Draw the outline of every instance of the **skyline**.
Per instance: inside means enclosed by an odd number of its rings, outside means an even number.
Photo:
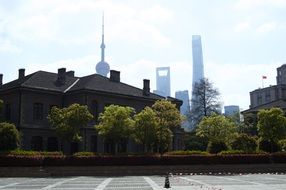
[[[262,76],[267,76],[267,80],[263,80],[265,87],[276,84],[276,68],[286,62],[286,56],[284,52],[286,48],[286,40],[284,36],[286,29],[286,1],[280,0],[258,0],[249,1],[245,0],[229,1],[219,0],[215,2],[182,0],[178,2],[158,0],[154,1],[135,2],[130,0],[117,1],[113,0],[96,1],[90,0],[77,1],[71,0],[51,1],[21,0],[1,0],[0,5],[0,60],[1,68],[0,73],[4,73],[3,82],[5,83],[17,78],[19,68],[26,68],[26,75],[39,70],[49,71],[56,73],[58,68],[64,67],[68,70],[74,70],[77,77],[96,73],[95,66],[100,61],[101,27],[102,11],[105,15],[105,28],[106,60],[112,69],[121,71],[121,81],[137,87],[142,88],[142,80],[146,78],[151,80],[150,85],[152,91],[156,89],[156,67],[170,67],[171,77],[171,94],[174,98],[176,91],[188,90],[191,94],[192,84],[192,35],[201,35],[203,48],[205,76],[211,80],[221,93],[221,98],[225,105],[239,105],[244,111],[250,105],[249,92],[262,86]]]

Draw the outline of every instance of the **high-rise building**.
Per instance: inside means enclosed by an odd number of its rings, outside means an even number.
[[[224,112],[226,116],[232,116],[238,113],[240,113],[240,110],[238,105],[227,105],[229,106],[224,106]]]
[[[181,114],[186,115],[189,113],[190,109],[189,99],[189,95],[188,90],[183,90],[185,91],[176,91],[175,94],[175,98],[176,98],[183,101],[183,103],[181,107],[180,106],[180,110]]]
[[[192,46],[193,64],[193,85],[198,82],[203,78],[204,78],[204,71],[203,58],[202,47],[201,40],[201,36],[199,35],[193,35],[192,38]]]
[[[171,92],[170,87],[170,67],[160,67],[156,68],[156,90],[153,92],[155,93],[165,97],[170,96]]]
[[[96,72],[101,75],[106,77],[110,70],[110,67],[108,63],[106,62],[105,61],[105,52],[104,35],[104,17],[103,15],[102,22],[102,43],[100,47],[101,47],[101,60],[96,66]]]
[[[183,90],[185,91],[176,91],[175,94],[175,98],[183,101],[183,103],[181,107],[180,108],[180,113],[188,118],[190,112],[189,95],[188,90]],[[181,125],[185,130],[186,131],[191,131],[191,127],[190,123],[188,119],[184,120],[181,124]]]
[[[195,98],[193,91],[194,93],[194,88],[196,83],[200,82],[200,80],[204,78],[204,73],[203,56],[202,51],[201,36],[199,35],[193,35],[192,38],[192,46],[193,64],[193,73],[192,90],[192,99],[195,100],[198,98],[196,96]],[[191,105],[192,107],[196,105]]]

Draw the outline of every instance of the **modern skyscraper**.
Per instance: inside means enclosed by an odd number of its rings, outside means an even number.
[[[183,101],[183,103],[181,107],[180,106],[180,110],[181,114],[186,115],[189,113],[190,109],[189,99],[189,95],[188,90],[183,90],[185,91],[176,91],[175,94],[175,98],[176,98]]]
[[[105,52],[104,35],[104,15],[102,18],[102,43],[100,47],[101,49],[101,60],[96,66],[96,72],[101,75],[106,77],[110,70],[110,66],[109,65],[106,61],[105,63]]]
[[[203,78],[204,78],[204,73],[203,56],[202,51],[201,36],[199,35],[193,35],[192,38],[192,46],[193,64],[193,82],[192,80],[193,86]]]
[[[156,90],[153,92],[155,93],[165,97],[170,96],[171,92],[170,87],[170,67],[160,67],[156,68]]]
[[[194,93],[194,88],[196,83],[200,82],[200,80],[204,78],[204,73],[203,56],[202,51],[201,36],[199,35],[193,35],[192,38],[192,46],[193,64],[193,72],[192,89],[192,99],[195,100],[198,98],[196,96],[195,98],[193,91]],[[193,104],[192,107],[194,106]]]
[[[240,113],[240,111],[239,106],[235,105],[231,105],[227,106],[224,106],[224,112],[226,116],[232,116],[238,113]]]
[[[189,95],[188,90],[183,90],[185,91],[179,91],[175,92],[175,98],[176,98],[183,101],[183,103],[181,107],[180,108],[180,113],[188,118],[188,117],[190,113],[190,112]],[[183,121],[181,125],[182,125],[182,126],[185,130],[186,131],[191,131],[191,127],[190,123],[188,119],[187,119]]]

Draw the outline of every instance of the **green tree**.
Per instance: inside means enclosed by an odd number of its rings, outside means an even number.
[[[149,107],[145,107],[142,111],[134,116],[135,126],[133,134],[134,138],[136,142],[143,145],[144,147],[144,152],[146,152],[149,150],[151,150],[151,152],[156,141],[156,135],[158,128],[158,124],[156,116],[156,113]]]
[[[245,133],[252,136],[256,136],[258,135],[257,124],[258,120],[257,122],[257,114],[251,113],[247,113],[243,115],[243,123],[240,124],[240,132]]]
[[[73,104],[66,108],[61,108],[53,107],[51,110],[50,114],[48,115],[48,119],[53,127],[55,128],[57,135],[68,142],[76,142],[80,141],[82,137],[80,135],[80,128],[85,127],[88,123],[89,121],[93,119],[92,115],[89,111],[87,106],[83,105],[75,104]]]
[[[132,132],[134,127],[134,119],[133,121],[132,116],[135,112],[134,108],[129,107],[125,107],[116,105],[112,105],[105,107],[104,112],[99,114],[99,124],[95,126],[96,130],[97,130],[99,135],[102,135],[105,139],[106,140],[110,140],[114,142],[115,144],[114,154],[117,154],[118,150],[118,146],[119,142],[123,139],[128,139]]]
[[[222,142],[224,142],[228,145],[230,141],[234,136],[237,131],[237,128],[234,122],[222,115],[218,115],[214,114],[208,117],[204,117],[200,123],[199,124],[197,129],[196,130],[196,134],[201,137],[206,137],[211,143],[224,141]]]
[[[152,108],[156,114],[157,119],[158,123],[157,138],[157,144],[159,148],[160,153],[163,153],[168,147],[172,140],[172,134],[176,129],[176,128],[180,126],[182,121],[182,116],[181,116],[179,111],[176,107],[176,105],[167,100],[162,99],[164,100],[159,100],[155,102],[152,106]]]
[[[280,108],[272,108],[268,110],[260,110],[258,113],[258,126],[257,124],[258,132],[259,136],[264,140],[268,141],[272,144],[278,144],[279,139],[280,140],[285,139],[286,135],[286,119],[283,112]]]
[[[16,128],[14,124],[9,124],[11,123],[2,122],[4,123],[0,123],[0,151],[7,150],[12,150],[18,148],[20,143],[20,136],[19,132]]]
[[[192,106],[191,113],[190,111],[189,119],[194,127],[195,127],[199,124],[203,117],[210,116],[215,113],[218,114],[221,109],[220,94],[218,90],[214,87],[212,82],[210,82],[208,78],[204,78],[199,81],[199,82],[195,84],[193,91],[192,100],[191,99]]]
[[[248,135],[244,133],[240,133],[242,134],[237,135],[231,143],[231,146],[233,150],[241,150],[247,152],[252,152],[256,151],[257,147],[257,143],[255,138]]]
[[[184,144],[185,144],[185,149],[188,150],[192,150],[205,151],[207,148],[208,143],[208,139],[205,137],[201,137],[197,136],[195,130],[192,131],[187,133],[186,132]]]

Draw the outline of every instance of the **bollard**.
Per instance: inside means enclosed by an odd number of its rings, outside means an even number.
[[[165,183],[164,188],[170,188],[169,175],[168,173],[165,178]]]

